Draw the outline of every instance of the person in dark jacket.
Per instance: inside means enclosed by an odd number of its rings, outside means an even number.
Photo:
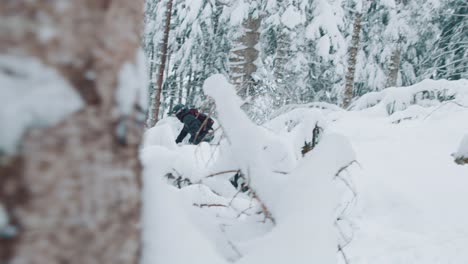
[[[181,104],[177,104],[169,113],[170,115],[173,114],[184,124],[183,128],[176,139],[176,143],[182,142],[185,137],[190,133],[189,143],[194,144],[198,144],[202,141],[210,141],[211,138],[206,137],[210,133],[211,125],[212,124],[206,125],[210,122],[202,122],[197,114],[193,114],[199,112],[194,109],[188,109],[185,105]]]

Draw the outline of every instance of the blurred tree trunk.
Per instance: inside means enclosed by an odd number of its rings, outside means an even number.
[[[143,17],[143,0],[67,0],[17,0],[0,2],[0,54],[38,58],[44,64],[57,70],[78,92],[85,104],[81,110],[70,115],[55,126],[43,128],[31,128],[23,137],[17,156],[0,156],[0,198],[18,232],[14,238],[0,238],[0,263],[31,264],[69,264],[138,263],[140,247],[140,208],[141,168],[137,157],[142,129],[128,116],[124,117],[119,113],[115,98],[120,70],[125,62],[133,63],[140,45]],[[124,124],[126,128],[126,135],[115,136],[116,126]]]
[[[353,90],[355,74],[357,58],[357,55],[359,47],[360,40],[361,24],[362,14],[357,12],[355,19],[353,27],[353,32],[352,37],[351,44],[348,50],[348,67],[346,77],[345,89],[343,102],[342,106],[346,109],[350,104],[353,97]]]

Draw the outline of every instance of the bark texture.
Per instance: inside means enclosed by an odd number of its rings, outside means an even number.
[[[398,75],[400,67],[400,64],[401,50],[398,43],[398,47],[392,52],[392,55],[390,59],[391,60],[389,68],[389,73],[388,75],[386,87],[394,87],[397,85]]]
[[[230,77],[231,81],[237,88],[239,96],[243,98],[254,95],[255,93],[255,82],[253,76],[257,69],[255,62],[259,56],[259,52],[255,46],[259,43],[260,34],[258,31],[261,24],[261,17],[249,17],[242,24],[244,32],[237,40],[237,46],[233,48],[229,59],[230,73]]]
[[[24,136],[17,157],[1,157],[0,168],[0,197],[19,232],[13,239],[0,238],[0,263],[28,264],[99,263],[138,263],[140,247],[140,164],[138,160],[138,148],[142,128],[129,117],[120,117],[115,101],[115,95],[119,72],[124,62],[134,62],[136,52],[140,45],[140,36],[143,18],[143,0],[72,0],[68,1],[54,0],[8,0],[0,2],[0,53],[18,56],[35,56],[47,65],[56,69],[73,85],[85,102],[85,107],[53,127],[31,129]],[[127,126],[125,140],[115,136],[116,125],[123,122]]]
[[[348,51],[348,65],[346,77],[345,89],[343,103],[342,105],[346,110],[349,106],[353,97],[353,92],[355,73],[357,59],[357,55],[359,47],[360,39],[361,26],[362,14],[357,12],[355,19],[353,27],[353,32],[352,37],[351,44]]]
[[[167,5],[166,12],[165,25],[163,39],[161,45],[161,49],[159,70],[156,88],[152,97],[151,110],[150,108],[151,114],[149,120],[149,127],[153,127],[159,119],[159,115],[161,106],[161,95],[163,86],[164,76],[164,72],[166,68],[167,57],[168,49],[168,45],[169,45],[168,41],[170,30],[170,26],[172,11],[173,0],[168,0]]]

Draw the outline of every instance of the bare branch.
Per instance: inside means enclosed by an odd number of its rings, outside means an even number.
[[[427,115],[423,120],[425,120],[435,112],[439,110],[444,106],[450,103],[455,104],[463,108],[468,108],[468,106],[463,105],[454,101],[449,101],[442,103],[442,104]]]
[[[209,178],[214,177],[216,176],[225,174],[230,173],[238,173],[241,171],[239,170],[228,170],[220,172],[219,172],[208,175],[203,178]]]

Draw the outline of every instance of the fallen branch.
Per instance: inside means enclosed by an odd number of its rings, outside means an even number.
[[[228,207],[227,205],[221,204],[201,204],[193,203],[193,206],[200,207],[200,208],[209,207],[207,208],[214,207]]]

